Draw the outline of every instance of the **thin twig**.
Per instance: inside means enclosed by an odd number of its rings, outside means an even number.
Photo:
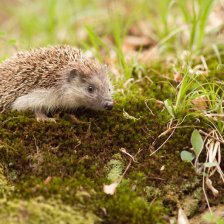
[[[212,138],[217,141],[223,144],[224,144],[224,142],[217,138],[201,130],[199,130],[200,133],[208,137]]]
[[[152,179],[164,181],[166,180],[163,178],[156,177],[150,176],[152,177],[147,177],[148,179]]]
[[[125,170],[117,182],[119,185],[120,183],[126,174],[129,169],[131,165],[133,160],[130,158],[129,162]]]
[[[210,212],[211,214],[212,212],[208,198],[205,188],[205,174],[206,168],[204,165],[203,172],[202,186],[203,190],[206,201],[207,204]],[[208,160],[208,153],[206,157],[206,163]]]
[[[33,134],[34,142],[36,149],[37,155],[39,152],[39,147],[37,143],[37,140]]]
[[[130,155],[132,154],[127,153],[125,149],[123,148],[121,148],[120,151],[126,155],[128,155],[130,158],[129,162],[125,170],[117,182],[119,184],[122,180],[126,174],[132,164],[132,162],[136,162],[136,161],[135,157],[143,150],[141,149],[140,148],[134,156]]]
[[[151,109],[148,105],[147,102],[150,100],[146,100],[144,101],[146,106],[152,115],[152,116],[156,116],[155,115]]]
[[[134,159],[134,155],[133,157],[130,153],[127,152],[125,148],[121,148],[120,151],[125,154],[129,156],[132,160],[134,162],[136,162],[135,157]]]
[[[159,149],[161,149],[172,136],[176,129],[173,129],[173,130],[166,140],[161,144],[159,148],[158,148],[149,155],[151,156],[156,153]]]

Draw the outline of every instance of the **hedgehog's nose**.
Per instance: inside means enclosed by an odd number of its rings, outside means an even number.
[[[114,102],[108,101],[104,104],[104,108],[107,110],[112,110],[113,108],[113,103]]]

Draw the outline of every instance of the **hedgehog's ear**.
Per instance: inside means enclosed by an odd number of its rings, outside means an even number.
[[[77,69],[73,69],[68,73],[67,80],[69,82],[73,81],[72,80],[80,75],[79,71]]]

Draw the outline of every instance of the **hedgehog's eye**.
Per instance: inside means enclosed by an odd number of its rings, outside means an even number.
[[[95,91],[95,87],[93,85],[89,85],[88,87],[88,91],[89,93],[93,93]]]

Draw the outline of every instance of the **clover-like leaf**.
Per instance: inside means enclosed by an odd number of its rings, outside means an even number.
[[[194,154],[193,154],[190,152],[186,151],[182,151],[180,155],[182,160],[187,162],[191,162],[195,157]]]
[[[195,129],[192,134],[191,137],[191,142],[195,155],[198,156],[203,148],[204,144],[204,142],[198,130]]]

